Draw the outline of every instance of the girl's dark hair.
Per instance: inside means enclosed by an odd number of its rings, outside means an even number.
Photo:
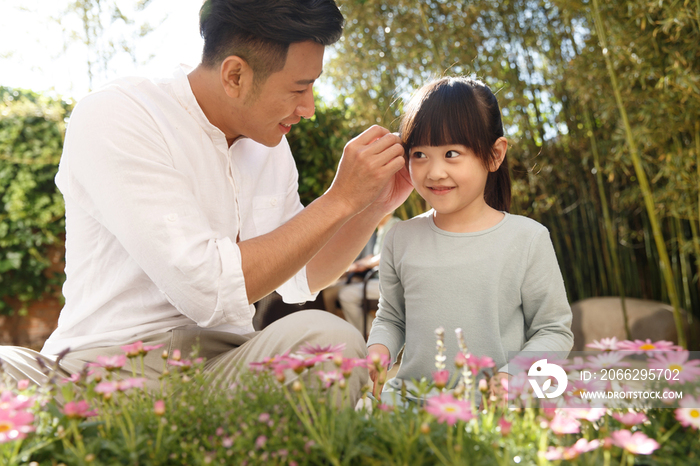
[[[480,81],[464,77],[446,77],[427,84],[416,93],[407,105],[400,126],[400,135],[408,157],[410,148],[417,146],[437,146],[453,144],[461,144],[471,149],[488,169],[495,157],[493,148],[497,139],[504,136],[503,124],[497,99],[489,87]],[[507,160],[505,157],[498,170],[494,172],[489,172],[485,189],[485,202],[494,209],[509,212],[511,199],[511,184]]]
[[[289,45],[296,42],[313,41],[325,46],[335,43],[342,35],[344,18],[333,0],[206,0],[200,10],[200,33],[204,41],[202,64],[208,67],[216,65],[229,56],[236,55],[246,60],[253,70],[255,82],[261,83],[272,73],[281,70],[285,64]]]

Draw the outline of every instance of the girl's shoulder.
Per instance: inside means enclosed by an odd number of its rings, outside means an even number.
[[[507,221],[504,226],[511,229],[518,229],[521,233],[526,232],[534,234],[540,233],[549,230],[545,226],[533,219],[520,215],[506,213]]]

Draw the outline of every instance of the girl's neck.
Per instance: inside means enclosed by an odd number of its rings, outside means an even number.
[[[469,212],[461,212],[459,214],[441,214],[436,211],[433,215],[435,225],[442,230],[455,233],[472,233],[486,230],[498,224],[505,216],[503,212],[496,210],[485,203],[483,205],[473,209]]]

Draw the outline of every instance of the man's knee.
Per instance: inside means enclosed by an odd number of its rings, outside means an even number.
[[[363,336],[352,324],[326,311],[314,310],[303,310],[289,315],[275,323],[291,332],[298,331],[300,344],[307,343],[315,345],[336,345],[344,342],[346,348],[344,355],[354,357],[364,357],[366,353],[366,344]]]

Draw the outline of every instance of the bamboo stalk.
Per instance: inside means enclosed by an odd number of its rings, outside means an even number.
[[[676,234],[678,246],[678,252],[680,263],[681,277],[681,281],[684,294],[685,309],[688,311],[692,310],[691,294],[689,285],[687,255],[684,250],[685,240],[681,220],[679,217],[675,217],[676,223]]]
[[[594,134],[591,120],[587,109],[584,109],[584,116],[591,145],[594,161],[594,166],[596,170],[596,179],[603,213],[605,228],[610,255],[612,259],[616,288],[620,297],[623,316],[623,320],[627,339],[631,339],[631,330],[630,330],[625,298],[625,288],[623,282],[623,271],[621,270],[617,247],[617,243],[607,203],[607,197],[605,192],[597,145],[597,141]]]
[[[660,263],[666,287],[673,309],[674,318],[678,335],[678,342],[681,347],[687,348],[684,328],[680,308],[680,304],[671,268],[670,261],[664,240],[655,211],[653,195],[636,146],[627,114],[621,95],[616,75],[608,49],[604,26],[599,12],[598,0],[593,0],[594,21],[610,78],[619,112],[624,124],[625,133],[636,175],[642,192],[645,205],[653,233],[654,238],[660,258]]]

